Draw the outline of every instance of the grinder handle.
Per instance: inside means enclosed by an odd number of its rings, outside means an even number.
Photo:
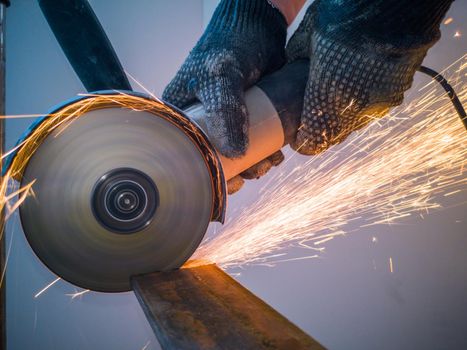
[[[273,105],[277,112],[281,121],[284,133],[285,140],[284,145],[291,143],[295,138],[300,122],[303,105],[304,95],[309,73],[309,59],[302,59],[286,65],[281,69],[263,78],[257,85],[267,96]]]

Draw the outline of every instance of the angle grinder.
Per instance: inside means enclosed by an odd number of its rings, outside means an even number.
[[[211,221],[224,221],[226,202],[226,181],[288,144],[297,130],[308,69],[308,61],[304,60],[291,65],[267,77],[244,94],[249,114],[249,147],[244,157],[236,159],[223,158],[214,148],[207,132],[204,109],[199,103],[183,111],[147,95],[130,91],[104,91],[80,96],[57,107],[35,123],[19,142],[21,146],[6,164],[23,186],[33,182],[33,194],[20,207],[20,217],[24,232],[35,253],[48,268],[67,281],[86,289],[107,292],[130,291],[130,276],[178,268],[191,256],[200,243]]]
[[[87,91],[99,91],[67,101],[33,124],[19,141],[17,149],[5,162],[4,173],[8,172],[24,186],[32,183],[33,194],[20,207],[20,216],[25,235],[36,254],[51,270],[67,281],[86,289],[108,292],[129,291],[131,276],[178,268],[190,257],[200,243],[211,221],[224,221],[226,203],[226,181],[270,155],[292,141],[298,129],[309,65],[307,60],[297,61],[266,77],[244,94],[249,114],[249,147],[244,157],[233,160],[222,157],[215,149],[206,128],[204,108],[198,103],[182,111],[153,97],[133,92],[120,62],[109,40],[87,0],[39,0],[39,5],[59,44]],[[447,92],[457,112],[467,129],[467,116],[453,89],[439,73],[422,66],[420,70],[439,82]]]

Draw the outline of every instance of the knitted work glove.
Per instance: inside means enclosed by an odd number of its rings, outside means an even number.
[[[353,131],[361,128],[376,118],[382,117],[393,106],[399,105],[403,100],[403,94],[411,86],[414,74],[421,64],[428,50],[440,37],[439,26],[452,1],[440,0],[414,0],[410,1],[390,0],[316,0],[308,9],[302,22],[286,48],[288,61],[304,58],[310,58],[310,72],[304,98],[304,104],[301,119],[301,124],[292,147],[303,154],[316,154],[343,140]]]
[[[265,0],[221,0],[206,30],[172,81],[166,88],[162,96],[164,100],[182,109],[196,100],[203,102],[207,115],[207,126],[210,139],[222,154],[231,158],[239,157],[245,152],[248,145],[248,113],[244,101],[244,91],[258,81],[260,77],[281,67],[285,62],[285,46],[287,23],[282,14]]]

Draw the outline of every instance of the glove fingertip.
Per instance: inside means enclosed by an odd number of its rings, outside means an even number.
[[[272,167],[273,166],[271,161],[267,158],[266,158],[241,173],[240,175],[245,179],[251,180],[252,179],[257,179],[266,174]]]
[[[229,195],[233,194],[237,192],[242,188],[244,184],[244,179],[240,176],[238,175],[227,181],[227,190]]]
[[[282,151],[279,150],[267,158],[271,161],[272,165],[272,166],[276,167],[282,163],[284,161],[285,157]]]
[[[234,159],[242,157],[245,154],[248,147],[248,142],[245,140],[238,137],[236,137],[236,141],[232,142],[228,140],[224,140],[224,142],[218,143],[217,147],[219,152],[226,157]]]

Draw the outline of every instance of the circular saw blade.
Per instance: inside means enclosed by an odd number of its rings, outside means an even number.
[[[66,280],[83,288],[99,291],[114,292],[130,290],[130,276],[180,267],[196,249],[204,235],[211,218],[213,207],[213,189],[211,175],[202,154],[197,146],[180,128],[167,120],[145,111],[134,111],[124,108],[107,108],[87,112],[69,124],[60,125],[50,133],[31,157],[23,174],[22,185],[35,180],[33,187],[34,196],[27,199],[20,208],[21,221],[28,241],[39,258],[54,272]],[[95,187],[105,174],[121,168],[134,169],[148,177],[157,187],[158,203],[150,222],[138,231],[122,234],[110,229],[97,220],[92,207],[92,199]]]

